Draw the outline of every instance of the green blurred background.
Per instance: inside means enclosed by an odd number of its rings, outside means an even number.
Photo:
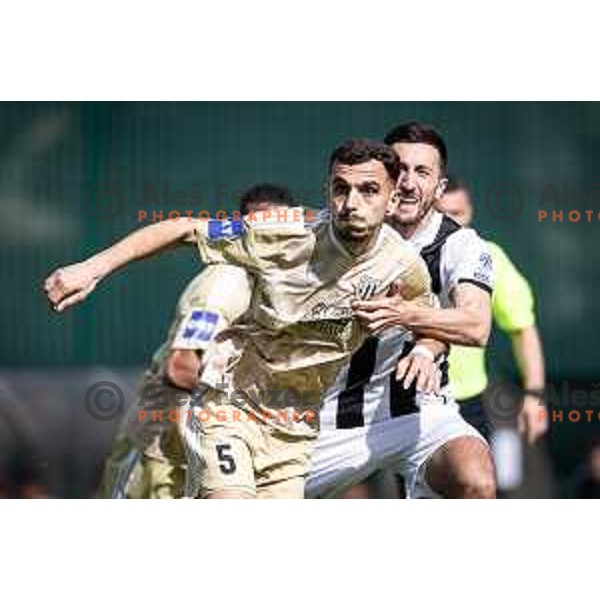
[[[557,386],[568,380],[572,388],[598,382],[596,345],[600,324],[596,259],[600,254],[600,105],[593,103],[144,103],[108,103],[0,103],[0,199],[2,203],[0,273],[2,277],[0,362],[4,373],[90,367],[141,368],[165,334],[175,300],[187,281],[201,267],[193,251],[181,250],[133,267],[104,283],[86,303],[62,317],[50,313],[40,290],[44,277],[58,265],[78,261],[138,226],[138,211],[168,210],[233,209],[242,190],[261,180],[289,185],[301,200],[318,207],[329,152],[348,136],[381,138],[392,126],[407,120],[427,121],[441,130],[450,150],[450,171],[471,185],[476,203],[476,228],[502,245],[535,287],[540,328],[544,341],[549,379]],[[551,436],[550,446],[558,472],[565,474],[576,465],[585,439],[600,427],[598,420],[592,424],[563,425]],[[491,373],[497,378],[515,379],[516,373],[507,341],[495,335],[489,353]],[[565,210],[563,223],[537,222],[539,208]],[[568,223],[568,210],[594,210],[592,222]],[[519,213],[508,219],[506,214],[520,206]]]

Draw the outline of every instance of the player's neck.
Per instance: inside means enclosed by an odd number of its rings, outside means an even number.
[[[371,236],[363,241],[352,241],[352,243],[347,243],[346,246],[347,251],[353,256],[356,257],[367,254],[374,248],[378,239],[381,227],[376,229]]]
[[[369,253],[376,245],[380,235],[381,230],[381,226],[380,226],[373,230],[372,234],[363,240],[350,239],[346,239],[340,235],[336,230],[335,224],[332,223],[331,232],[334,239],[337,245],[342,247],[345,252],[353,257],[357,257]]]

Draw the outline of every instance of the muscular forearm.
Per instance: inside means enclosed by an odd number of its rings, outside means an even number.
[[[529,390],[540,390],[544,388],[545,384],[545,373],[543,352],[541,341],[538,330],[534,325],[520,331],[516,332],[511,335],[514,354],[518,364],[522,378],[522,384],[524,389]]]
[[[398,296],[362,301],[355,301],[352,306],[356,317],[362,321],[371,333],[377,333],[388,327],[400,325],[412,330],[419,336],[433,338],[452,344],[484,347],[487,343],[491,327],[490,295],[472,285],[462,284],[457,287],[452,296],[454,307],[441,309],[425,305],[421,302],[407,301]]]
[[[457,344],[467,346],[486,346],[490,330],[489,319],[481,319],[481,312],[467,308],[455,308],[441,309],[407,305],[400,316],[401,324],[412,330],[419,335],[434,338],[452,344]]]
[[[188,220],[174,221],[169,220],[150,225],[134,232],[122,239],[112,246],[96,254],[85,261],[92,269],[95,276],[100,279],[105,277],[129,263],[152,255],[171,246],[176,245],[190,239],[196,222]]]

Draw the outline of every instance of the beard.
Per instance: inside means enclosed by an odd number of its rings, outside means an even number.
[[[375,230],[378,229],[370,225],[363,220],[347,219],[338,219],[333,224],[336,236],[345,247],[347,251],[354,255],[358,255],[365,251],[373,241]]]
[[[400,226],[408,227],[418,225],[430,211],[434,204],[435,198],[424,200],[415,200],[411,198],[404,199],[400,198],[397,206],[390,218],[390,221]]]
[[[337,218],[335,225],[337,231],[342,238],[349,239],[362,239],[370,234],[372,230],[367,221],[361,218],[351,217],[342,217]]]

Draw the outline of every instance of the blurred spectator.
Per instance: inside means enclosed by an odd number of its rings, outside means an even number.
[[[576,474],[574,485],[574,497],[584,499],[600,499],[600,437],[596,437],[591,442],[584,462]]]
[[[45,471],[43,462],[23,410],[19,410],[19,405],[10,399],[5,392],[0,397],[0,498],[45,498],[50,496],[45,478]],[[8,390],[3,388],[3,393]]]

